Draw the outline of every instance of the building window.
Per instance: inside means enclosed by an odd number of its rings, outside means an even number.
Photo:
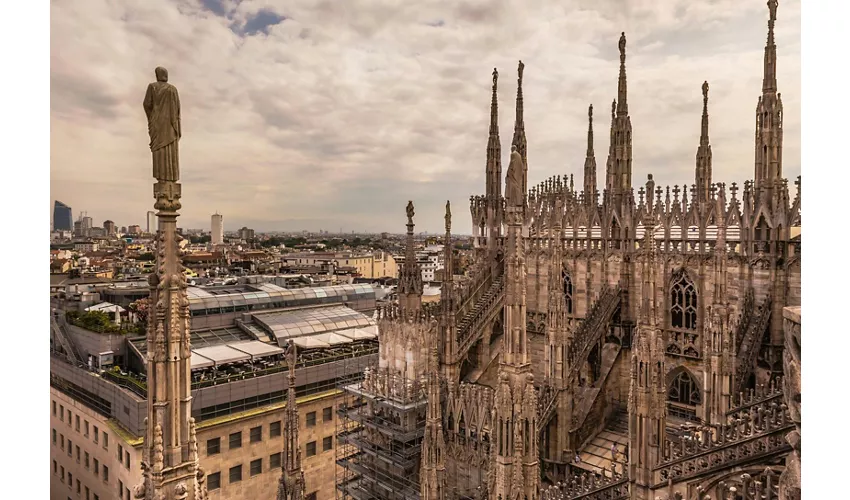
[[[220,489],[220,472],[215,472],[217,473],[210,474],[207,479],[208,489],[210,491]]]
[[[70,409],[68,409],[67,412],[67,423],[69,427],[72,425],[72,413]]]
[[[258,426],[250,429],[249,438],[251,443],[255,443],[262,440],[262,426]]]
[[[52,412],[55,417],[57,414],[57,404],[55,400],[53,400],[52,403]]]
[[[573,302],[572,298],[573,292],[573,285],[571,279],[571,277],[567,271],[563,270],[562,274],[563,278],[563,289],[565,297],[565,303],[566,311],[569,315],[573,313]]]
[[[57,433],[56,429],[52,429],[52,441],[54,445],[57,443]]]
[[[53,460],[53,466],[54,474],[57,474],[58,472],[58,464],[56,460]]]
[[[103,432],[103,448],[106,450],[108,450],[109,438],[107,433],[105,432]]]
[[[76,415],[75,420],[75,429],[78,433],[80,430],[80,419],[79,415]]]
[[[307,427],[311,427],[316,425],[316,412],[314,411],[315,412],[310,412],[306,414],[306,425]]]
[[[682,371],[673,381],[668,390],[668,401],[691,406],[698,406],[701,402],[701,398],[698,385],[692,376],[686,371]]]
[[[674,272],[671,290],[671,327],[690,330],[696,330],[697,326],[697,295],[695,287],[693,283],[688,277],[684,269]]]
[[[332,436],[328,436],[323,438],[323,452],[327,451],[332,449]]]
[[[332,421],[333,417],[333,408],[331,407],[327,407],[323,409],[323,422],[327,422]]]
[[[232,483],[238,482],[242,480],[242,466],[241,464],[230,468],[229,473],[229,482]]]
[[[84,422],[84,436],[87,437],[89,436],[89,423],[86,419]]]
[[[241,448],[242,444],[242,436],[241,432],[236,432],[229,435],[229,449],[234,449]]]
[[[68,485],[71,486],[73,485],[73,476],[71,472],[69,470],[68,475]]]
[[[65,471],[63,466],[60,466],[60,477],[62,482],[64,482],[65,478]]]
[[[216,438],[208,439],[206,446],[207,454],[208,456],[218,454],[220,453],[220,438]]]
[[[129,471],[130,467],[130,456],[129,452],[125,454],[125,466]]]
[[[316,443],[317,442],[313,441],[306,444],[306,457],[311,457],[316,455]]]
[[[277,437],[281,436],[281,421],[271,422],[269,433],[271,438]]]
[[[104,482],[108,482],[109,480],[109,470],[108,466],[104,465],[103,468],[103,478]]]
[[[72,456],[72,449],[73,447],[72,442],[69,438],[68,441],[67,452],[69,457]]]
[[[99,475],[99,462],[97,458],[93,459],[93,463],[94,467],[93,466],[93,471],[95,475]]]
[[[77,446],[75,447],[76,453],[76,460],[78,464],[80,461],[81,455],[79,446]]]
[[[89,454],[90,453],[86,452],[84,454],[84,465],[86,469],[88,469],[90,465],[90,459]]]
[[[81,492],[81,484],[79,479],[77,479],[76,482],[76,493],[79,495]]]
[[[250,462],[250,476],[254,476],[259,474],[262,473],[262,459],[256,459]]]
[[[118,483],[118,498],[121,499],[123,495],[123,492],[124,488],[123,481],[119,480]]]
[[[64,434],[61,434],[60,432],[60,447],[63,452],[65,448],[65,441]]]
[[[272,455],[271,454],[269,458],[270,470],[272,470],[277,469],[281,467],[281,460],[282,454],[283,453],[279,452]]]
[[[63,421],[64,423],[64,416],[65,412],[63,404],[58,407],[60,408],[59,413],[60,421]]]
[[[90,492],[88,486],[84,487],[85,491],[85,498],[86,500],[90,500]]]
[[[123,447],[122,445],[118,445],[118,462],[119,464],[123,462]]]
[[[96,445],[99,441],[99,430],[97,426],[94,426],[94,436],[93,440]]]

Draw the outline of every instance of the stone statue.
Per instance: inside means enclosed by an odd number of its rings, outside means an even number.
[[[508,206],[523,206],[523,195],[522,191],[523,179],[523,160],[517,149],[516,144],[511,147],[511,157],[506,177],[505,186],[505,198]]]
[[[159,181],[170,181],[175,182],[179,180],[178,142],[181,137],[180,104],[178,92],[175,86],[168,83],[168,74],[166,68],[156,67],[155,72],[157,81],[148,85],[143,105],[148,121],[148,130],[150,138],[150,147],[153,158],[153,176]]]
[[[496,85],[497,83],[498,76],[498,72],[496,68],[494,68],[492,76],[493,76],[493,84]]]
[[[409,201],[407,205],[406,210],[408,221],[408,223],[412,223],[414,215],[414,206],[412,202],[413,201]]]
[[[451,218],[450,201],[447,201],[446,206],[445,223],[446,231],[449,232],[451,228]]]
[[[625,57],[626,41],[625,33],[623,31],[622,33],[618,44],[621,57],[621,59]]]

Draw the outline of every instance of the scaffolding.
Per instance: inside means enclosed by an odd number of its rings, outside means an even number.
[[[336,498],[342,500],[403,500],[420,498],[419,478],[421,446],[424,435],[427,403],[427,395],[421,381],[407,379],[398,374],[368,369],[362,382],[340,386],[345,394],[345,404],[339,407],[338,429]]]

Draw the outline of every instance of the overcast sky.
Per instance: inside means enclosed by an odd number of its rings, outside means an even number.
[[[120,225],[141,224],[153,206],[151,161],[142,98],[158,64],[166,68],[181,97],[183,137],[180,144],[183,199],[180,227],[209,229],[211,213],[223,213],[226,231],[246,225],[259,231],[311,229],[404,232],[406,200],[415,201],[417,231],[442,232],[445,200],[452,201],[454,233],[470,232],[469,195],[483,194],[492,68],[498,67],[503,170],[507,170],[514,117],[517,59],[525,62],[524,91],[530,186],[554,174],[575,174],[578,186],[586,152],[587,104],[594,104],[598,177],[602,189],[612,99],[616,96],[619,59],[617,44],[620,32],[626,31],[629,110],[633,127],[633,184],[640,187],[651,172],[659,185],[693,183],[702,105],[701,84],[709,80],[710,131],[715,181],[742,183],[753,176],[755,109],[761,90],[768,12],[765,0],[248,0],[52,0],[51,5],[51,201],[56,198],[93,217],[96,226],[108,218]],[[785,108],[783,166],[785,176],[793,180],[800,172],[800,1],[780,0],[776,30],[779,87]]]

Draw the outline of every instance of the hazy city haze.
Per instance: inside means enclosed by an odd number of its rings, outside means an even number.
[[[575,174],[579,185],[585,154],[588,104],[594,104],[595,149],[601,191],[609,142],[610,104],[616,95],[619,58],[617,43],[621,30],[627,34],[628,105],[634,131],[634,185],[639,186],[651,172],[659,185],[693,183],[704,79],[710,83],[709,108],[714,180],[741,183],[753,175],[755,110],[761,88],[768,13],[764,0],[596,0],[450,1],[350,0],[344,1],[130,0],[123,2],[58,0],[51,2],[51,209],[56,198],[93,217],[96,225],[109,218],[119,225],[140,224],[153,205],[151,162],[142,98],[157,65],[169,69],[169,81],[180,90],[183,136],[180,147],[183,193],[182,228],[209,228],[211,213],[222,212],[228,232],[246,225],[258,231],[312,229],[404,232],[406,200],[415,200],[417,230],[441,232],[446,198],[452,201],[454,232],[470,232],[468,194],[483,192],[492,69],[498,67],[503,173],[507,168],[514,117],[517,59],[525,62],[524,91],[530,187],[553,174]],[[777,19],[778,84],[784,106],[783,176],[793,180],[800,172],[800,2],[783,0]]]

